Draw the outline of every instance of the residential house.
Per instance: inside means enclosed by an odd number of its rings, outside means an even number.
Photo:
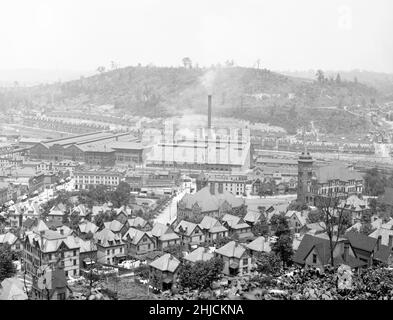
[[[229,214],[225,214],[222,218],[221,220],[223,224],[223,226],[227,228],[229,231],[229,235],[237,234],[239,238],[239,240],[242,239],[252,238],[254,236],[251,230],[251,226],[248,223],[244,222],[244,219],[238,216],[231,215]]]
[[[201,261],[205,262],[210,260],[214,257],[214,253],[209,251],[209,249],[204,247],[198,247],[187,255],[184,259],[192,264]]]
[[[99,229],[99,227],[93,223],[89,221],[83,221],[83,222],[79,224],[76,233],[77,231],[78,236],[82,237],[86,237],[89,234],[94,235]]]
[[[242,275],[250,273],[252,268],[252,258],[250,254],[245,246],[236,241],[232,241],[219,248],[215,250],[215,256],[221,259],[224,263],[223,272],[225,275],[232,276]]]
[[[152,227],[151,223],[141,217],[136,217],[127,220],[128,226],[134,228],[139,229],[143,231],[148,231],[152,229]]]
[[[84,204],[80,204],[72,208],[71,213],[71,215],[75,214],[79,216],[80,218],[85,219],[89,214],[89,212],[87,208]]]
[[[116,234],[120,234],[122,230],[124,225],[120,222],[117,220],[111,220],[113,221],[104,222],[104,224],[105,228],[110,230]]]
[[[229,232],[227,228],[222,225],[221,222],[214,218],[209,216],[205,216],[199,225],[203,232],[205,236],[205,241],[208,242],[214,242],[216,239],[221,238],[225,238],[229,236]]]
[[[255,225],[256,223],[260,221],[262,214],[262,212],[258,211],[252,211],[250,209],[244,217],[243,220],[251,226]]]
[[[176,234],[170,226],[163,224],[159,223],[155,223],[152,230],[147,233],[152,236],[155,241],[157,250],[162,250],[168,246],[181,244],[181,239],[178,234]]]
[[[371,237],[358,232],[348,232],[344,235],[350,242],[353,248],[355,253],[360,260],[367,264],[367,266],[371,266],[377,264],[390,264],[390,256],[391,250],[388,246],[382,245],[382,236],[380,235],[376,238]]]
[[[58,266],[51,268],[41,266],[37,272],[37,276],[33,276],[32,295],[33,299],[40,300],[67,300],[70,294],[70,290],[67,283],[67,273],[62,266]]]
[[[263,236],[259,236],[251,242],[246,245],[246,246],[249,250],[251,257],[253,257],[259,253],[264,252],[268,253],[271,252],[271,247],[268,240],[264,237]]]
[[[74,236],[68,236],[62,233],[62,231],[59,232],[51,230],[42,230],[38,233],[32,232],[27,233],[24,242],[24,259],[26,263],[26,271],[32,275],[36,275],[38,267],[46,267],[60,262],[61,267],[63,267],[66,276],[79,276],[79,255],[80,249],[78,244],[76,241]]]
[[[75,239],[78,244],[80,248],[80,256],[79,254],[80,260],[80,267],[82,268],[86,268],[92,261],[93,263],[97,261],[97,247],[94,241],[94,239],[85,240],[79,237],[75,237]]]
[[[299,232],[302,234],[306,234],[306,233],[315,235],[316,234],[322,233],[326,231],[326,227],[324,222],[316,222],[314,223],[309,223],[300,228]]]
[[[380,238],[381,240],[381,244],[390,248],[392,248],[393,246],[393,229],[380,228],[378,229],[377,229],[370,234],[369,233],[369,237],[377,239]]]
[[[94,234],[94,238],[97,248],[97,262],[105,264],[115,264],[122,261],[126,258],[126,248],[124,243],[121,238],[121,234],[112,232],[110,229],[104,228],[104,229]]]
[[[66,216],[66,208],[62,206],[58,205],[53,207],[50,211],[47,216],[47,221],[55,221],[62,222],[64,217]]]
[[[289,227],[293,232],[298,233],[300,232],[301,228],[305,226],[307,224],[306,219],[303,214],[302,212],[290,210],[286,212],[285,216],[288,220]]]
[[[23,250],[23,244],[21,240],[11,232],[8,232],[4,234],[0,234],[0,246],[5,245],[9,245],[12,252],[21,252],[19,251]]]
[[[174,231],[174,232],[178,234],[181,239],[182,243],[182,244],[191,246],[193,245],[197,245],[201,243],[205,242],[205,236],[201,229],[199,225],[188,221],[182,220],[176,227]]]
[[[135,257],[155,250],[155,241],[153,237],[146,232],[138,229],[133,228],[129,228],[122,238],[126,246],[126,250],[127,256]]]
[[[293,261],[300,266],[313,267],[319,268],[323,270],[326,266],[331,264],[331,259],[330,242],[328,238],[323,235],[317,235],[305,234],[302,239],[300,244],[293,258]],[[358,257],[354,248],[352,247],[351,242],[344,238],[339,238],[333,252],[334,265],[346,264],[352,268],[358,268],[363,267],[367,264]]]
[[[371,216],[371,209],[368,204],[367,200],[359,198],[358,194],[349,196],[346,200],[342,200],[338,208],[342,208],[343,212],[344,213],[348,213],[351,217],[351,224],[362,221],[364,219]]]
[[[167,290],[172,289],[173,285],[176,283],[178,270],[180,265],[180,261],[169,253],[167,253],[156,259],[150,263],[150,283],[158,289],[163,290]]]

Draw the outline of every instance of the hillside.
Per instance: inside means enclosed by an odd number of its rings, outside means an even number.
[[[373,88],[359,82],[347,81],[326,81],[322,83],[312,80],[287,76],[264,69],[257,69],[238,67],[226,67],[205,69],[199,68],[168,68],[148,66],[144,67],[127,67],[72,81],[32,87],[10,89],[0,96],[3,107],[10,105],[9,101],[12,97],[12,106],[69,106],[111,104],[129,114],[157,117],[189,113],[205,113],[208,93],[213,94],[213,115],[235,115],[240,118],[262,121],[282,126],[292,133],[303,122],[307,122],[311,120],[326,119],[326,107],[334,107],[341,108],[346,105],[358,105],[367,106],[371,101],[380,99],[380,94]],[[340,119],[346,117],[339,115],[341,110],[336,110],[331,119],[337,122],[338,126],[347,130],[346,125]],[[356,128],[360,125],[355,120],[354,130],[368,128]],[[294,122],[293,116],[295,112],[300,121]],[[330,130],[329,124],[325,129]]]
[[[359,82],[375,88],[382,94],[393,96],[393,74],[376,72],[366,71],[361,70],[341,71],[342,70],[337,71],[327,70],[325,73],[327,77],[336,77],[337,73],[339,73],[342,80],[350,81],[354,81],[355,79]],[[307,71],[282,71],[282,73],[288,76],[292,76],[313,79],[315,79],[316,70],[309,70]]]

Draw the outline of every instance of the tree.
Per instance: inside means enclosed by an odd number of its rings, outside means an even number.
[[[317,81],[322,84],[322,82],[323,84],[325,80],[325,76],[322,70],[318,69],[316,73]]]
[[[381,175],[377,168],[374,168],[367,170],[364,176],[364,181],[365,193],[372,196],[376,196],[380,195],[385,192],[384,191],[387,182],[385,177]]]
[[[280,259],[275,253],[271,252],[269,253],[265,252],[261,252],[256,254],[256,266],[257,264],[256,270],[260,273],[261,273],[268,275],[272,275],[270,274],[276,275],[281,269],[281,265],[282,263]]]
[[[12,261],[12,254],[10,246],[6,244],[4,244],[0,246],[0,282],[7,278],[13,277],[16,273],[16,269]]]
[[[329,239],[330,261],[332,267],[334,267],[334,258],[333,253],[335,249],[339,239],[345,232],[348,227],[349,227],[350,219],[347,212],[345,212],[345,203],[335,194],[331,193],[330,195],[326,196],[316,196],[315,201],[317,208],[321,211],[324,224],[324,228],[327,235]]]
[[[211,285],[214,281],[218,280],[223,269],[223,261],[218,258],[213,258],[208,261],[199,261],[193,264],[187,262],[181,266],[179,272],[178,277],[180,285],[184,288],[203,290],[211,287]]]
[[[215,242],[213,242],[217,249],[218,248],[219,248],[223,246],[231,241],[232,241],[234,240],[229,237],[218,237],[213,241]]]
[[[268,225],[266,217],[262,213],[260,220],[253,225],[252,228],[252,232],[255,236],[259,237],[260,236],[265,236],[269,234],[269,225]]]
[[[292,237],[288,222],[284,214],[276,215],[276,217],[273,221],[274,216],[272,217],[271,222],[272,227],[275,231],[274,235],[278,238],[272,247],[272,251],[279,256],[282,262],[284,267],[290,263],[293,255]]]
[[[178,244],[179,245],[172,245],[168,246],[162,250],[165,251],[163,252],[169,253],[175,257],[180,260],[181,259],[183,258],[183,246]]]
[[[280,235],[277,240],[273,243],[272,250],[277,256],[279,256],[282,262],[284,267],[291,263],[293,254],[293,248],[292,244],[293,240],[291,235],[286,233]]]
[[[131,188],[129,184],[125,182],[120,182],[115,191],[110,193],[109,196],[109,200],[114,206],[115,207],[120,207],[124,205],[129,205],[131,197]]]
[[[192,62],[190,58],[188,57],[184,57],[182,60],[184,67],[187,68],[191,69],[192,67]]]
[[[102,74],[105,72],[105,67],[104,66],[99,66],[97,69],[97,73],[98,71],[101,75]]]

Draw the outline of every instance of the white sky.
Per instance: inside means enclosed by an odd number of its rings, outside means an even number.
[[[259,57],[263,67],[276,70],[317,69],[362,69],[393,73],[393,1],[389,0],[228,0],[69,0],[0,0],[0,69],[28,68],[49,69],[93,70],[102,65],[108,66],[112,59],[121,66],[152,63],[156,65],[179,65],[183,57],[188,56],[195,62],[206,66],[232,58],[237,65],[252,66]]]

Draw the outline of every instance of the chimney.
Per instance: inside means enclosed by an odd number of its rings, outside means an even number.
[[[391,247],[392,247],[393,243],[393,235],[389,235],[389,241],[388,246]]]
[[[349,257],[349,243],[347,242],[345,243],[344,244],[344,262],[347,262]]]
[[[377,245],[377,251],[381,250],[380,249],[380,248],[382,237],[381,235],[378,236]]]
[[[212,96],[210,95],[208,95],[208,129],[211,129],[211,119],[212,107],[211,102],[212,104]]]

